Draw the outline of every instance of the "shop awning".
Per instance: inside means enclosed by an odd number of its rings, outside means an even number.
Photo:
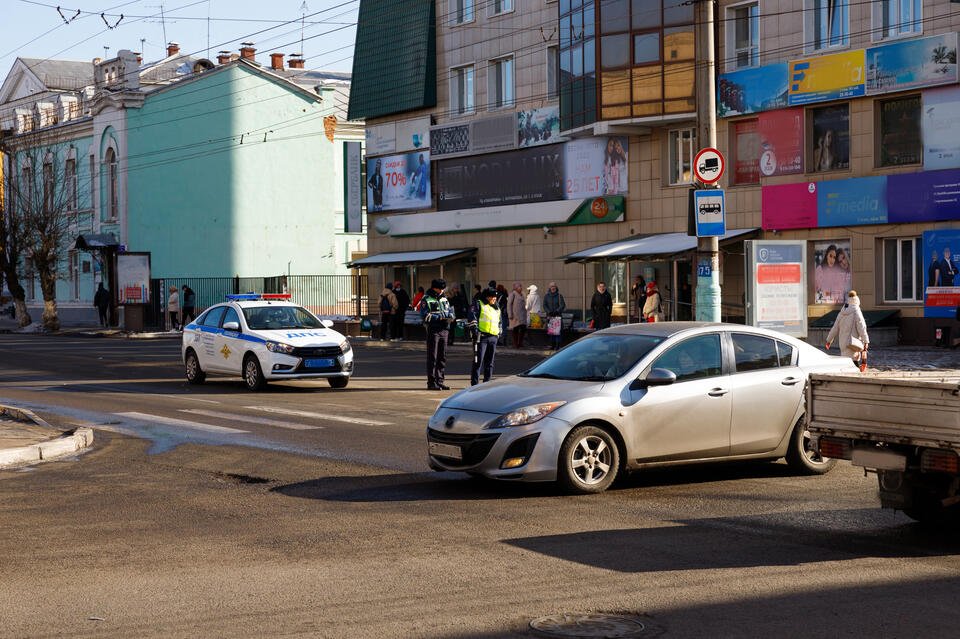
[[[664,259],[696,249],[698,238],[679,232],[675,233],[642,235],[604,244],[566,255],[561,258],[567,263],[583,262],[643,260],[649,261]],[[736,239],[745,239],[744,236],[758,232],[759,228],[731,230],[719,239],[721,244]]]
[[[103,233],[99,234],[82,234],[78,236],[75,245],[76,249],[89,251],[107,248],[111,248],[115,249],[119,247],[119,243],[113,233]]]
[[[355,268],[379,266],[414,266],[439,264],[471,256],[477,252],[477,248],[463,248],[461,249],[447,249],[423,251],[394,252],[377,254],[356,260],[347,265],[351,268]]]

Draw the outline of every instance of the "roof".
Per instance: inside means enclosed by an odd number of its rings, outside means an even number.
[[[42,83],[50,90],[78,90],[94,84],[94,67],[90,61],[77,61],[25,58],[19,58]]]
[[[460,249],[446,249],[426,251],[417,251],[382,253],[362,258],[349,263],[347,267],[354,268],[373,266],[406,265],[420,265],[441,263],[475,254],[477,248],[462,248]]]
[[[696,249],[699,238],[679,232],[674,233],[640,235],[600,245],[563,256],[564,262],[585,262],[631,260],[649,258],[662,258]],[[722,242],[760,231],[756,228],[731,230],[719,239]]]
[[[351,74],[346,72],[342,72],[285,68],[281,71],[270,69],[274,73],[301,87],[314,92],[321,96],[327,107],[331,108],[339,121],[347,121],[347,112],[350,98]]]

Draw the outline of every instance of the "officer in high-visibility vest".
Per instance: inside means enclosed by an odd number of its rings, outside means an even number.
[[[481,369],[484,383],[489,381],[492,377],[495,354],[497,343],[501,330],[501,310],[498,305],[498,292],[491,288],[484,291],[479,299],[471,306],[468,318],[470,327],[474,334],[474,358],[471,373],[471,385],[479,384]]]

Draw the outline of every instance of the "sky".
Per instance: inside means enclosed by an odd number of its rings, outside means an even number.
[[[269,64],[269,52],[304,53],[305,67],[312,70],[351,71],[359,0],[0,0],[0,83],[18,57],[88,61],[96,57],[113,58],[121,48],[141,52],[146,62],[166,57],[166,42],[179,42],[181,52],[215,60],[220,50],[238,51],[241,42],[254,42],[260,64]]]

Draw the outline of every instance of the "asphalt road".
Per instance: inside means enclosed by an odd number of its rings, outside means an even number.
[[[174,342],[0,335],[0,402],[28,406],[62,425],[85,422],[97,428],[95,448],[75,458],[0,475],[0,637],[484,637],[536,637],[529,621],[549,614],[598,612],[622,615],[646,627],[634,636],[713,637],[953,637],[960,622],[960,541],[953,532],[924,530],[900,514],[879,510],[873,480],[845,463],[824,477],[796,477],[782,462],[693,467],[636,474],[603,495],[570,497],[546,487],[495,484],[427,470],[423,450],[423,422],[444,394],[424,390],[422,352],[358,347],[358,375],[344,392],[313,382],[271,386],[266,393],[249,394],[237,380],[215,381],[198,388],[183,383]],[[451,357],[453,387],[466,383],[467,353]],[[503,357],[500,371],[521,370],[532,362],[527,355]]]

